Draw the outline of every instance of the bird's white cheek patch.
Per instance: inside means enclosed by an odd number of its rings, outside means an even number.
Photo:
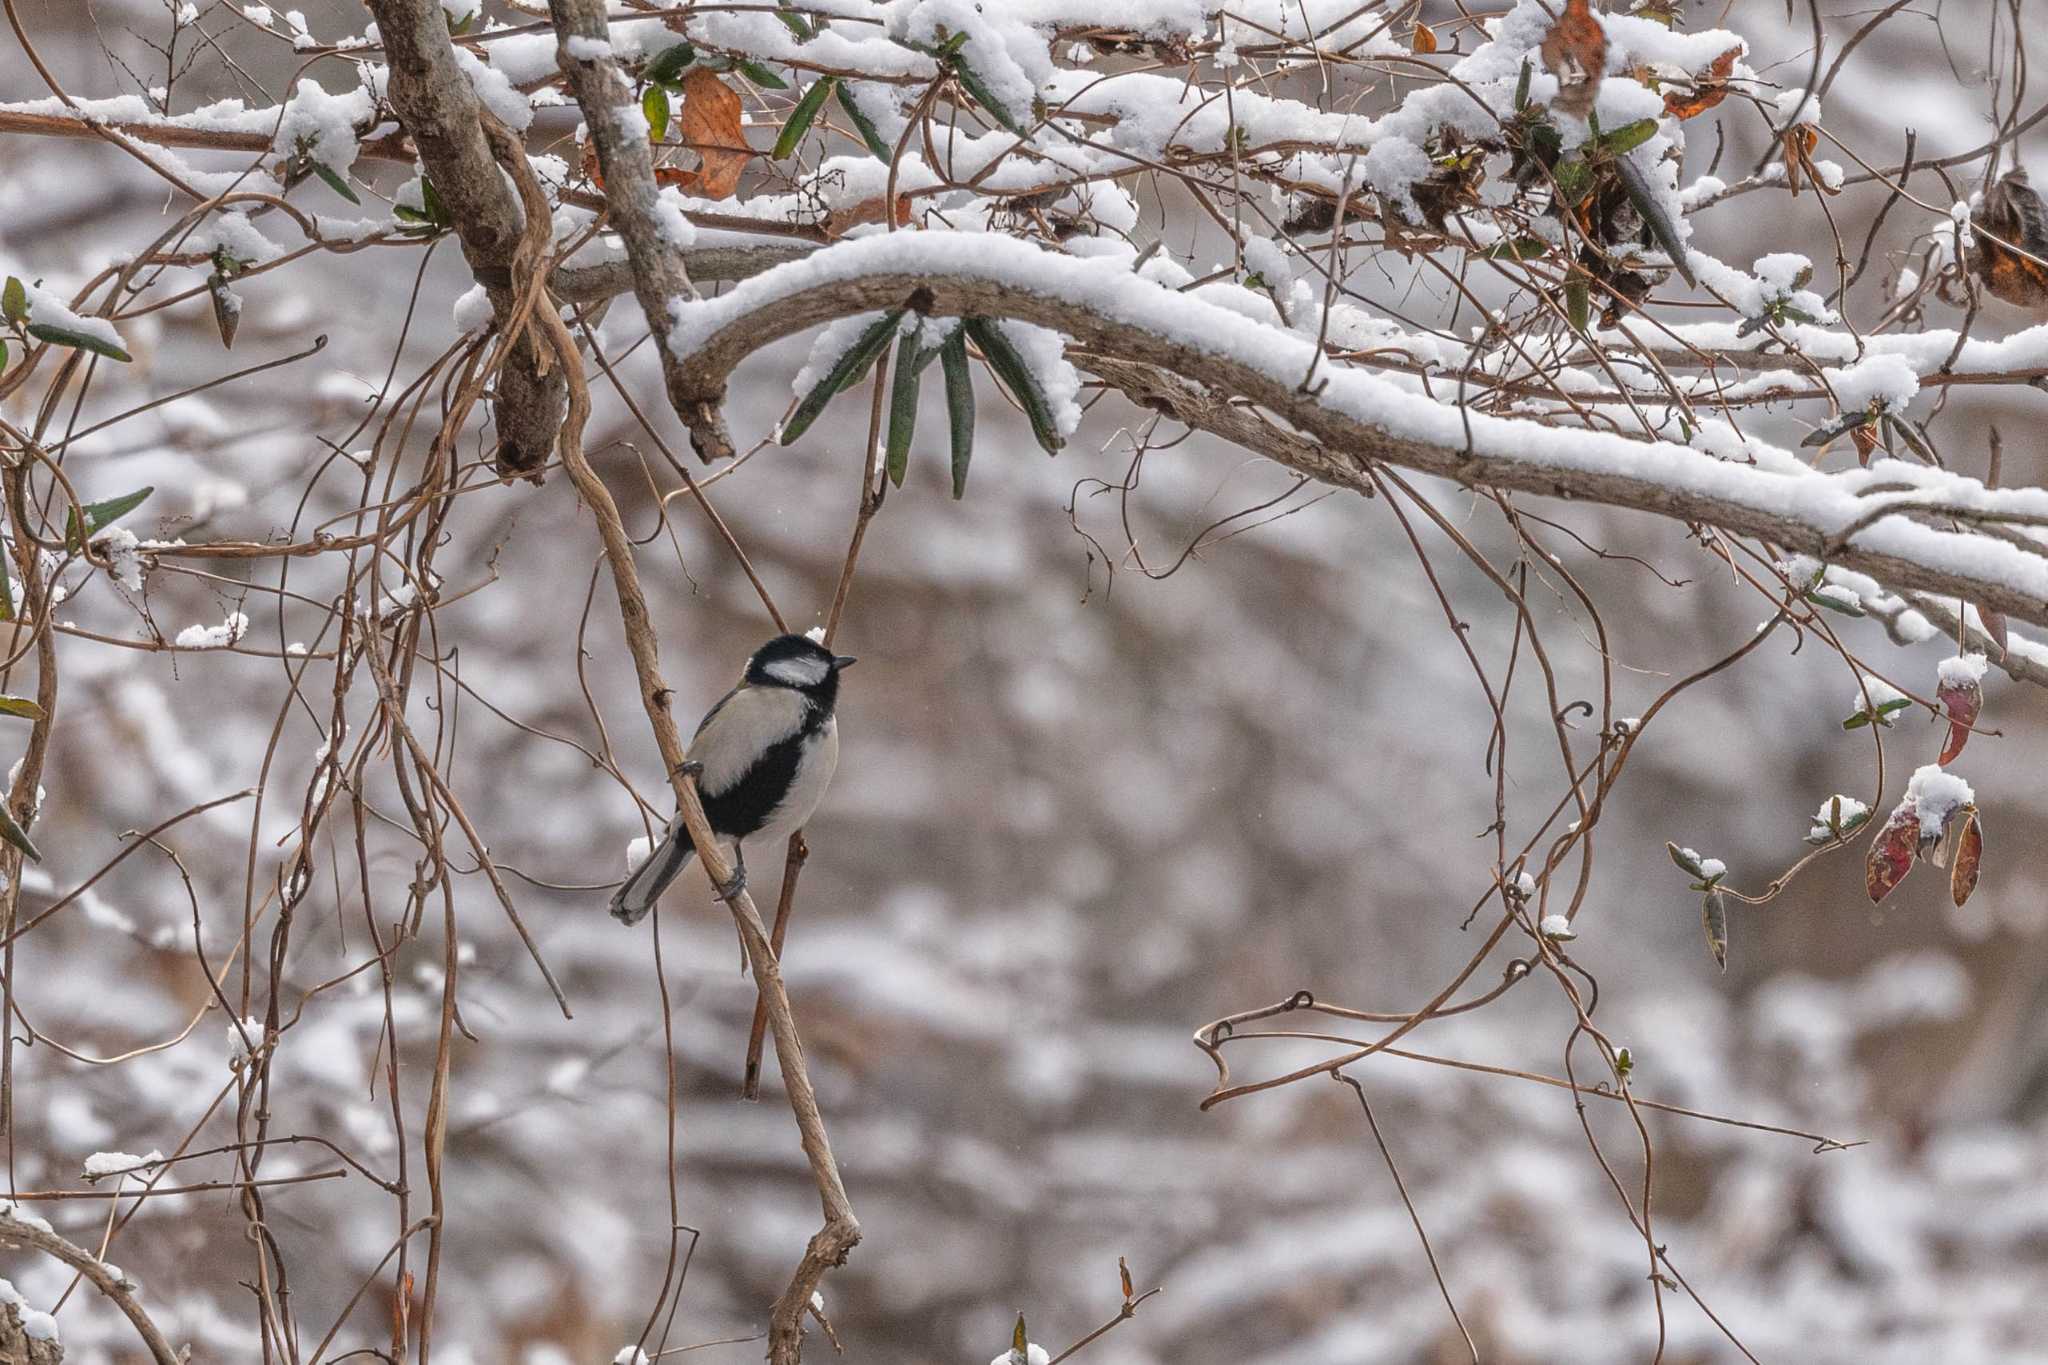
[[[810,687],[822,682],[828,674],[828,665],[818,659],[796,658],[776,661],[767,665],[765,671],[779,682],[796,687]]]

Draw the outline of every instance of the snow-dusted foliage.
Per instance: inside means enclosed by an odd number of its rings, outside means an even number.
[[[2037,687],[2048,680],[2048,495],[2030,435],[2048,356],[2048,227],[2024,82],[2040,39],[2003,6],[1968,59],[1914,11],[1535,0],[841,0],[680,6],[613,0],[384,0],[325,7],[128,3],[20,7],[25,42],[0,52],[0,584],[0,929],[6,934],[0,1350],[29,1358],[576,1362],[888,1360],[1335,1365],[1367,1360],[2002,1362],[2047,1354],[2048,1097]],[[807,836],[712,890],[696,867],[630,932],[603,900],[701,800],[688,735],[762,639],[786,632],[863,658],[839,694],[840,776]]]

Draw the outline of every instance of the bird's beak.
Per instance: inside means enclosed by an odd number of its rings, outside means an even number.
[[[858,660],[853,656],[835,656],[833,660],[834,671],[843,670],[855,664]]]

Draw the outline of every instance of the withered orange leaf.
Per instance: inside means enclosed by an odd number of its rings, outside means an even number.
[[[1972,806],[1965,807],[1962,817],[1964,823],[1959,834],[1957,851],[1951,873],[1951,891],[1953,903],[1958,907],[1963,906],[1973,893],[1979,879],[1983,847],[1981,826],[1976,808]]]
[[[2030,185],[2025,170],[2016,169],[2009,172],[1985,194],[1982,205],[1974,217],[1975,245],[1970,253],[1970,266],[1987,291],[2004,302],[2027,308],[2048,307],[2048,233],[2048,208]]]
[[[830,212],[823,226],[827,237],[838,238],[855,227],[884,221],[883,197],[877,196]],[[895,203],[895,224],[899,227],[907,226],[912,218],[911,200],[908,195],[898,194]]]
[[[1909,797],[1894,809],[1870,846],[1866,864],[1866,888],[1872,903],[1882,901],[1910,871],[1916,854],[1920,828],[1916,803]]]
[[[1415,26],[1411,41],[1412,50],[1419,54],[1432,54],[1438,51],[1438,41],[1432,29],[1428,26],[1418,22]]]
[[[678,123],[681,143],[701,156],[701,166],[687,180],[678,176],[674,183],[685,186],[704,198],[717,199],[729,198],[738,187],[742,172],[755,153],[747,146],[743,132],[741,96],[709,70],[700,67],[692,71],[683,81],[683,106]]]
[[[1589,0],[1567,0],[1564,10],[1541,44],[1540,51],[1545,68],[1557,78],[1561,87],[1553,103],[1558,108],[1577,117],[1585,117],[1593,107],[1606,63],[1608,44],[1604,29],[1591,10]]]
[[[1801,122],[1789,126],[1781,135],[1781,149],[1787,186],[1795,198],[1802,188],[1802,175],[1811,178],[1813,173],[1810,157],[1818,142],[1818,131],[1809,123]]]
[[[1728,82],[1741,49],[1732,47],[1715,59],[1704,76],[1695,79],[1692,90],[1688,93],[1668,92],[1664,95],[1666,112],[1682,120],[1690,119],[1719,105],[1726,98]]]

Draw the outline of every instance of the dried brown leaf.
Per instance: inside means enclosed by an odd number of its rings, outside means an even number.
[[[1695,78],[1692,89],[1688,93],[1668,92],[1664,96],[1666,112],[1682,120],[1689,119],[1716,107],[1724,100],[1728,91],[1727,84],[1741,49],[1732,47],[1715,59],[1704,76]]]
[[[1958,844],[1950,877],[1952,900],[1957,907],[1963,906],[1974,892],[1979,878],[1983,846],[1981,825],[1976,808],[1972,805],[1964,808],[1962,815],[1963,823],[1958,835]]]
[[[1606,63],[1608,44],[1604,29],[1591,10],[1589,0],[1567,0],[1564,10],[1541,44],[1540,53],[1545,67],[1561,84],[1553,103],[1556,108],[1583,119],[1593,108]]]

